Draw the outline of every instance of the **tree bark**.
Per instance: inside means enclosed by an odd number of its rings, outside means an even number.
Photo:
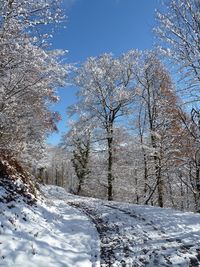
[[[159,207],[163,207],[164,205],[163,197],[164,193],[164,185],[163,180],[161,176],[161,161],[162,160],[158,159],[158,165],[156,165],[156,173],[158,184],[158,203]]]
[[[108,200],[111,201],[113,200],[113,179],[112,170],[113,160],[113,156],[112,145],[113,139],[114,138],[110,137],[106,140],[108,140]]]
[[[84,180],[80,179],[79,180],[78,186],[76,194],[79,195],[81,191],[83,183],[83,181]]]
[[[195,206],[196,206],[195,208],[196,212],[200,212],[200,163],[199,161],[196,167],[196,198],[195,196],[196,201]]]
[[[154,136],[155,135],[151,134],[151,138],[152,146],[155,150],[154,153],[155,153],[154,157],[155,173],[156,179],[158,186],[157,185],[158,199],[158,203],[159,207],[163,207],[164,205],[163,197],[164,193],[164,185],[163,180],[161,174],[161,165],[162,167],[161,162],[161,153],[157,154],[158,152],[156,151],[157,149],[156,141]]]

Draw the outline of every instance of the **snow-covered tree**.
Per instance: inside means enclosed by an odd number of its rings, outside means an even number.
[[[63,136],[62,140],[61,145],[68,154],[71,154],[71,160],[77,179],[77,186],[76,190],[74,187],[74,192],[77,194],[81,194],[82,188],[86,179],[88,178],[90,172],[89,163],[90,158],[91,140],[92,131],[91,127],[86,125],[80,120],[79,120],[75,122],[71,122],[71,128],[69,132]]]
[[[185,102],[191,101],[188,109],[184,112],[180,112],[180,116],[184,126],[185,130],[182,137],[183,153],[181,162],[185,162],[183,170],[187,173],[189,180],[180,174],[181,180],[189,191],[193,192],[195,203],[195,209],[199,211],[199,176],[198,172],[199,166],[199,133],[198,118],[199,108],[192,102],[195,100],[199,101],[200,68],[200,0],[173,0],[171,1],[165,1],[164,10],[157,13],[158,23],[156,30],[157,33],[160,38],[163,49],[170,56],[176,67],[178,66],[178,72],[175,74],[184,78],[184,84],[180,83],[179,88],[183,95],[184,91],[180,89],[186,89],[187,95],[184,99]],[[188,114],[189,107],[191,110],[191,114]],[[187,148],[187,153],[184,152],[184,148]],[[191,149],[189,146],[190,143]]]
[[[150,191],[146,201],[147,204],[157,189],[158,195],[158,205],[163,207],[164,203],[164,194],[166,169],[170,167],[169,160],[174,157],[175,146],[175,142],[172,141],[177,138],[177,133],[180,129],[180,121],[178,117],[178,106],[176,94],[170,77],[164,66],[154,52],[144,55],[143,63],[142,63],[137,75],[138,85],[141,89],[139,99],[140,97],[140,108],[138,122],[139,120],[139,127],[140,139],[143,151],[145,188],[143,189],[146,195],[148,184]],[[153,161],[155,177],[154,184],[150,186],[148,182],[148,170],[147,155],[151,157]],[[152,148],[150,153],[146,150],[144,148],[149,146],[148,142],[145,142],[145,135],[149,137],[150,143]]]
[[[64,81],[66,76],[66,68],[60,64],[60,57],[64,55],[63,51],[52,51],[47,48],[49,34],[37,34],[44,31],[41,26],[51,23],[58,22],[62,19],[61,10],[59,7],[59,1],[49,0],[33,1],[9,0],[11,1],[2,0],[0,10],[0,75],[1,79],[0,92],[0,146],[1,154],[24,154],[33,152],[33,147],[42,148],[45,137],[46,138],[47,132],[56,129],[55,123],[59,118],[56,113],[51,113],[48,107],[48,103],[57,101],[58,99],[55,93],[55,88],[64,85]],[[39,150],[37,150],[35,155],[40,154]]]
[[[104,137],[107,141],[107,149],[108,153],[107,168],[108,196],[108,200],[113,200],[113,182],[114,178],[112,169],[113,165],[113,137],[114,127],[119,118],[129,114],[130,110],[130,105],[136,93],[135,82],[135,74],[134,69],[137,63],[139,54],[138,51],[132,50],[117,58],[114,57],[110,54],[104,54],[96,58],[89,58],[77,71],[75,79],[75,83],[79,90],[78,92],[79,102],[71,108],[72,115],[75,112],[84,114],[87,118],[87,120],[95,121],[96,127],[104,130]]]
[[[183,192],[186,196],[188,202],[181,205],[188,209],[198,211],[199,213],[200,207],[200,159],[199,155],[200,147],[199,140],[200,136],[199,121],[199,110],[192,109],[191,115],[181,110],[180,111],[180,117],[183,123],[184,130],[181,135],[181,140],[180,142],[182,147],[181,151],[183,151],[179,160],[182,166],[180,173],[180,179],[183,185],[187,192]]]
[[[200,78],[200,12],[200,0],[168,0],[163,2],[165,3],[163,11],[157,13],[158,22],[159,24],[156,31],[162,42],[161,44],[164,49],[171,57],[177,66],[179,66],[179,72],[181,68],[182,75],[184,73],[185,78],[185,82],[187,81],[194,91],[194,87],[199,86]]]

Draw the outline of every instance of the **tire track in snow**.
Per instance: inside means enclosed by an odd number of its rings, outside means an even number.
[[[101,207],[101,212],[98,212],[95,207],[90,206],[83,202],[72,202],[70,201],[66,203],[78,208],[86,214],[92,221],[95,225],[99,234],[100,239],[101,243],[101,267],[119,266],[120,267],[145,266],[147,262],[143,261],[141,257],[138,264],[132,262],[128,263],[129,259],[132,259],[133,249],[132,251],[133,243],[134,239],[137,240],[137,235],[138,229],[134,233],[134,226],[130,226],[132,234],[131,238],[127,236],[127,231],[123,231],[123,228],[126,228],[126,222],[123,226],[123,221],[127,222],[127,215],[132,220],[134,219],[138,221],[146,224],[147,230],[154,229],[154,231],[159,231],[152,223],[148,222],[139,214],[133,213],[117,207],[105,204]],[[104,209],[104,213],[109,213],[108,209],[115,212],[117,209],[118,215],[115,219],[117,221],[111,221],[102,214],[102,209]],[[141,232],[143,237],[141,241],[141,245],[151,240],[147,232],[140,229],[140,240],[141,238]],[[147,250],[143,249],[143,254],[147,254]],[[123,219],[124,214],[126,218]],[[118,221],[120,220],[120,226]]]
[[[125,209],[118,207],[114,204],[106,204],[102,202],[101,205],[91,202],[75,200],[77,201],[68,201],[67,203],[79,209],[87,215],[95,225],[99,234],[101,243],[100,247],[101,261],[101,267],[124,267],[161,266],[173,266],[173,261],[170,257],[170,253],[172,253],[172,249],[176,250],[177,255],[181,257],[188,253],[190,248],[185,246],[180,239],[168,238],[168,235],[151,221],[148,220],[141,215],[133,210]],[[197,258],[188,256],[188,265],[183,266],[195,267],[199,266]],[[154,246],[156,242],[160,243],[159,247]],[[126,223],[129,221],[130,219],[130,223]]]

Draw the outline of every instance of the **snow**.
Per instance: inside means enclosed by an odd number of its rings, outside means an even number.
[[[162,266],[191,267],[200,266],[200,215],[190,212],[185,213],[171,209],[164,209],[156,207],[137,205],[122,203],[102,201],[86,198],[72,197],[67,203],[72,203],[81,209],[86,211],[97,221],[97,227],[101,233],[101,261],[108,266],[119,267],[128,266],[141,266],[156,267]]]
[[[87,198],[75,196],[67,193],[64,189],[54,186],[43,186],[42,190],[45,196],[38,201],[37,206],[29,206],[20,201],[19,203],[0,203],[1,212],[0,217],[0,266],[7,267],[17,266],[28,267],[44,266],[53,267],[73,267],[106,267],[110,266],[115,267],[138,267],[142,266],[155,267],[163,266],[188,267],[200,266],[200,215],[189,212],[185,213],[171,209],[162,209],[157,207],[145,206],[114,202],[109,202],[92,198]],[[5,194],[1,188],[0,195]]]
[[[50,197],[39,200],[36,206],[29,206],[20,201],[19,203],[10,203],[7,205],[0,203],[0,223],[1,227],[0,232],[0,266],[5,267],[42,267],[46,266],[51,267],[99,267],[99,241],[97,232],[94,226],[86,216],[76,209],[67,205],[63,200],[59,200],[54,197]],[[63,194],[63,190],[56,187],[55,192],[59,195]],[[0,194],[3,194],[3,189]]]

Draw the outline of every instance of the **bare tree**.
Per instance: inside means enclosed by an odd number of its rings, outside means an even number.
[[[156,188],[158,193],[158,205],[163,208],[164,202],[164,190],[165,186],[164,175],[164,169],[166,165],[167,154],[171,152],[170,145],[170,137],[172,141],[178,125],[177,115],[178,113],[177,104],[177,100],[169,74],[161,62],[157,57],[155,53],[149,53],[145,55],[143,64],[141,64],[142,67],[137,77],[139,85],[141,89],[140,97],[141,99],[141,110],[139,114],[139,124],[141,144],[144,145],[143,135],[144,136],[143,130],[147,130],[149,133],[150,141],[151,145],[155,171],[155,183],[151,189],[149,197],[145,200],[147,204],[155,192]],[[145,164],[147,159],[145,150],[143,152]],[[147,183],[147,175],[145,172],[145,180]],[[145,128],[147,129],[144,129],[144,123],[146,123]],[[147,171],[147,166],[145,165]]]
[[[105,132],[105,137],[107,141],[108,158],[107,163],[108,196],[108,200],[113,200],[113,179],[114,179],[112,170],[113,164],[113,138],[114,126],[117,122],[119,118],[128,114],[131,103],[135,94],[134,69],[137,63],[138,56],[139,56],[137,51],[130,51],[118,58],[114,58],[111,54],[104,54],[96,58],[90,58],[79,68],[75,79],[75,83],[79,88],[78,94],[80,102],[70,109],[74,112],[83,113],[90,120],[96,123],[96,128],[102,128]]]
[[[158,35],[162,41],[162,45],[165,50],[171,57],[175,64],[179,66],[179,70],[181,69],[185,76],[186,77],[185,82],[190,82],[190,87],[191,85],[193,90],[197,85],[198,87],[200,80],[200,17],[199,13],[200,7],[200,0],[166,0],[165,3],[165,8],[163,12],[161,11],[157,13],[157,16],[159,25],[156,30]],[[187,78],[190,77],[191,79]]]

